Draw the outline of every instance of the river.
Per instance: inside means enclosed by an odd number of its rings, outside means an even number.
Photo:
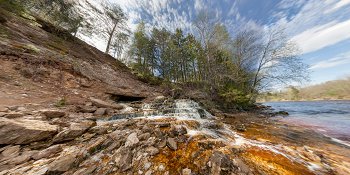
[[[340,142],[347,145],[350,145],[350,101],[295,101],[291,102],[268,102],[264,104],[272,107],[275,111],[286,111],[291,115],[284,117],[276,117],[279,121],[306,127],[314,130],[325,135],[331,137],[335,141]]]

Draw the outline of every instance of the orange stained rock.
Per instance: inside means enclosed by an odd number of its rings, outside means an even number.
[[[207,150],[201,149],[198,145],[197,141],[192,141],[187,144],[185,143],[178,143],[178,149],[174,151],[173,151],[166,147],[158,154],[151,161],[155,164],[153,165],[161,164],[161,163],[165,165],[166,169],[171,174],[180,174],[183,168],[188,168],[192,170],[192,172],[200,172],[201,168],[206,166],[206,164],[212,152],[211,150]],[[157,173],[161,174],[165,172],[155,172],[156,174],[157,175]]]
[[[242,156],[245,161],[250,164],[250,167],[254,167],[254,169],[261,171],[267,174],[274,175],[313,175],[314,173],[310,171],[307,167],[299,163],[295,162],[294,162],[279,154],[276,154],[270,151],[261,149],[262,148],[255,147],[251,147],[243,152],[241,156]]]

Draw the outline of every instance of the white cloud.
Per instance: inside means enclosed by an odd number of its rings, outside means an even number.
[[[340,0],[339,2],[335,4],[332,8],[329,9],[324,12],[325,14],[334,12],[335,11],[345,6],[350,5],[350,0]]]
[[[195,2],[194,6],[196,11],[198,12],[204,8],[203,0],[195,0]]]
[[[338,43],[345,40],[350,39],[350,34],[348,31],[350,28],[350,21],[349,10],[346,6],[350,0],[321,0],[323,1],[315,0],[295,0],[297,1],[289,0],[284,0],[280,2],[278,6],[280,10],[276,10],[273,16],[279,20],[274,24],[271,27],[281,26],[286,29],[286,33],[297,43],[302,50],[304,54],[320,50],[321,49]],[[337,8],[338,9],[331,13],[322,13],[333,8]],[[292,17],[290,11],[291,9],[298,10]]]
[[[349,33],[350,25],[350,20],[348,20],[338,23],[336,22],[338,21],[333,21],[329,23],[311,28],[297,35],[292,38],[293,41],[297,42],[303,51],[303,53],[308,53],[319,50],[328,46],[332,45],[350,38],[350,31]]]
[[[314,64],[309,68],[311,69],[320,69],[334,67],[339,65],[350,64],[350,52],[346,52],[338,55],[333,58],[326,60],[321,61]]]

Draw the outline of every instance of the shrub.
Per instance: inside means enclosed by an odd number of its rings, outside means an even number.
[[[58,107],[64,107],[67,103],[67,101],[65,97],[62,98],[56,102],[55,106]]]
[[[252,105],[251,102],[249,94],[247,94],[238,89],[231,87],[227,89],[222,91],[221,90],[220,96],[224,101],[226,106],[234,106],[239,108],[246,109]]]

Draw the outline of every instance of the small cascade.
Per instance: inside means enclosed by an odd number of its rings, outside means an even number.
[[[286,150],[283,145],[276,145],[261,141],[248,139],[231,129],[229,125],[224,124],[214,119],[216,118],[204,109],[195,101],[187,99],[181,99],[177,100],[165,99],[165,100],[142,104],[138,109],[133,108],[129,106],[124,106],[125,110],[120,114],[113,116],[108,120],[132,119],[131,118],[137,119],[160,120],[166,120],[170,118],[174,118],[179,122],[174,125],[180,125],[186,128],[190,141],[192,137],[200,136],[204,136],[210,140],[215,140],[225,144],[229,147],[252,148],[258,148],[261,150],[265,150],[284,157],[290,160],[304,165],[312,171],[317,171],[320,167],[320,166],[307,161],[301,156],[294,156],[300,154],[295,151]],[[197,123],[195,127],[191,126],[191,122]]]
[[[121,111],[121,113],[110,118],[109,120],[113,120],[133,118],[165,118],[174,117],[178,119],[190,119],[194,120],[209,119],[213,118],[213,116],[199,105],[198,103],[192,100],[185,99],[175,100],[168,100],[170,99],[159,102],[147,103],[142,105],[140,110],[131,112],[133,108],[129,107],[130,106],[125,107],[126,110]]]

